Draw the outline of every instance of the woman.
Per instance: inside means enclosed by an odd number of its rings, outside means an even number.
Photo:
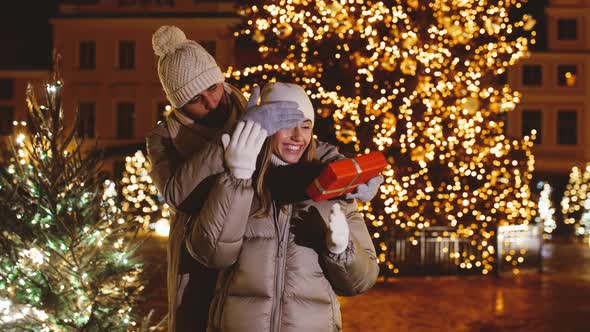
[[[208,331],[274,331],[341,331],[340,309],[336,295],[351,296],[367,291],[375,283],[378,272],[374,247],[355,200],[338,200],[315,202],[309,200],[298,203],[280,203],[281,192],[271,189],[274,181],[273,170],[281,167],[312,161],[315,143],[312,138],[314,111],[310,101],[302,88],[294,84],[272,83],[263,87],[261,104],[285,100],[295,101],[306,117],[305,121],[292,128],[280,130],[264,142],[257,170],[252,180],[241,173],[251,171],[252,167],[236,161],[235,155],[249,146],[257,153],[261,136],[256,125],[241,123],[231,137],[225,136],[223,140],[229,172],[239,176],[226,175],[226,181],[235,181],[234,192],[230,195],[216,193],[214,187],[202,211],[208,216],[195,223],[187,243],[188,250],[204,264],[221,270],[210,310]],[[281,188],[287,192],[291,188]]]

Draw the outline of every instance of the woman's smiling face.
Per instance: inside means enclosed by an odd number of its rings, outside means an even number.
[[[311,120],[307,120],[292,128],[282,129],[276,132],[271,139],[272,152],[283,161],[290,164],[297,163],[310,143],[312,136],[312,124]]]

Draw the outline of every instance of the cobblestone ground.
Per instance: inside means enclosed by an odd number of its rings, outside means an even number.
[[[350,298],[341,298],[344,331],[394,331],[398,332],[415,331],[477,331],[481,332],[518,331],[585,331],[590,331],[590,249],[588,245],[568,243],[548,243],[544,249],[545,269],[543,273],[525,272],[518,275],[506,274],[499,278],[489,276],[410,278],[397,278],[390,281],[378,283],[374,288],[364,294]],[[162,313],[165,306],[163,289],[155,278],[151,288],[155,295],[146,305]]]
[[[499,278],[489,276],[473,277],[407,278],[399,278],[389,282],[377,284],[371,291],[356,297],[342,299],[342,311],[344,323],[344,331],[430,331],[561,331],[590,331],[590,247],[582,244],[550,243],[544,249],[545,273],[525,272],[518,275],[506,274]]]

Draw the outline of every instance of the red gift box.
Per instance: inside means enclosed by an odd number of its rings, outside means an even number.
[[[373,152],[351,159],[346,159],[333,162],[329,164],[322,172],[307,188],[307,194],[315,201],[319,201],[339,196],[353,191],[359,185],[366,182],[380,173],[387,165],[385,158],[381,152]]]

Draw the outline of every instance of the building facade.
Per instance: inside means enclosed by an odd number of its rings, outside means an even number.
[[[96,142],[104,152],[106,171],[116,176],[121,173],[125,158],[144,146],[146,134],[162,119],[163,112],[169,107],[158,79],[156,57],[152,49],[151,36],[161,25],[175,25],[182,29],[188,38],[200,42],[216,59],[223,70],[234,63],[234,40],[232,26],[238,23],[233,2],[226,1],[172,0],[77,0],[60,2],[58,16],[52,19],[54,48],[61,54],[61,72],[65,82],[63,99],[66,121],[74,121],[75,110],[79,110],[80,134],[87,139],[88,145]]]
[[[0,137],[3,144],[8,143],[4,141],[14,133],[27,133],[28,113],[25,98],[26,88],[30,83],[37,94],[42,92],[43,85],[49,77],[49,71],[41,70],[0,70]]]
[[[516,111],[509,114],[507,120],[507,135],[512,136],[523,136],[529,134],[534,128],[537,132],[536,144],[533,150],[535,155],[537,173],[547,175],[567,175],[574,165],[580,165],[590,161],[590,135],[587,131],[590,127],[590,77],[587,72],[590,68],[590,0],[550,0],[545,10],[547,31],[538,31],[546,34],[547,50],[531,53],[530,57],[521,61],[508,72],[508,83],[516,90],[522,92],[522,100]]]

